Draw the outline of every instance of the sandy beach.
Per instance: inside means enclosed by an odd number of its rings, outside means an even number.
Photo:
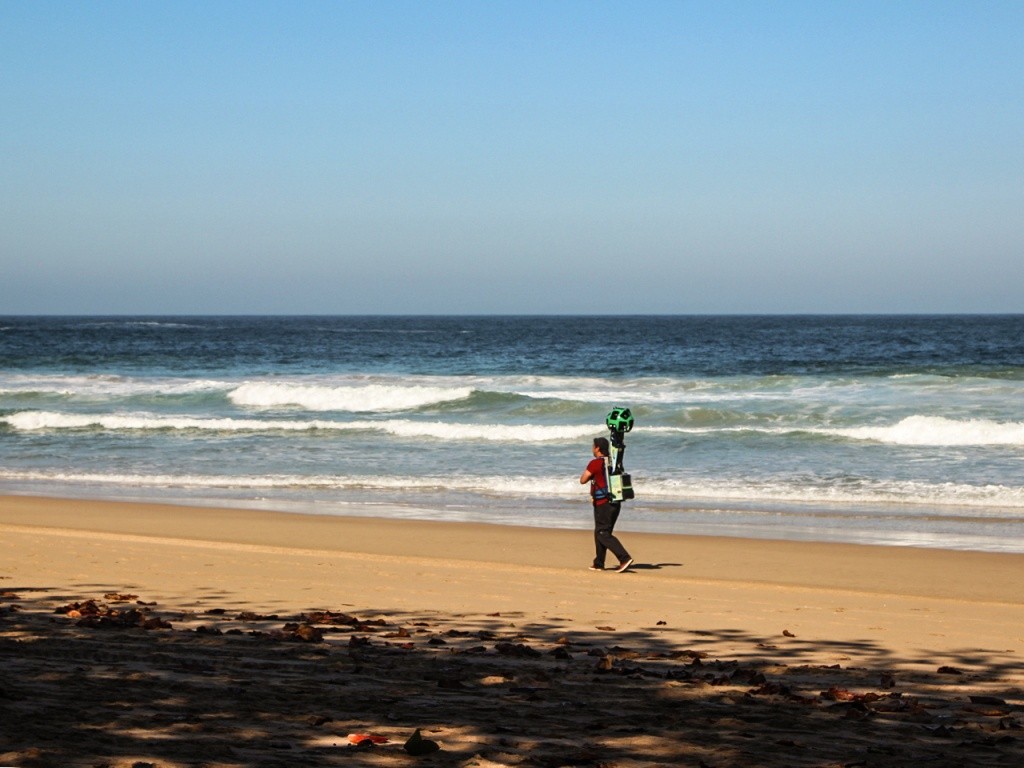
[[[625,574],[588,571],[592,545],[586,509],[581,507],[579,531],[22,497],[0,497],[0,766],[286,766],[300,765],[589,766],[1019,766],[1024,764],[1024,555],[623,533],[637,565]]]

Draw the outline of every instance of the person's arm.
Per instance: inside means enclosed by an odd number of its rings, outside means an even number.
[[[591,481],[594,476],[594,471],[590,468],[594,467],[597,458],[589,462],[586,468],[582,474],[580,480],[580,484],[585,484]],[[601,460],[603,465],[603,457]]]

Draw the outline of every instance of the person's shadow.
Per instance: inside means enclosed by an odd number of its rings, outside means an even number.
[[[632,570],[659,570],[668,567],[682,567],[683,564],[679,563],[633,563],[630,568]]]

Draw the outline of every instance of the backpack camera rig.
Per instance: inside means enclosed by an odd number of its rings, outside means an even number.
[[[607,485],[612,501],[620,502],[634,498],[634,493],[631,483],[631,476],[624,471],[623,462],[625,449],[624,434],[632,430],[635,422],[629,408],[619,407],[614,407],[606,418],[606,424],[610,433],[610,455],[606,461]]]

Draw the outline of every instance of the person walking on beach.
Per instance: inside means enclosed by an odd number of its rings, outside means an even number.
[[[599,437],[593,440],[593,458],[587,465],[580,478],[580,483],[586,485],[589,481],[594,514],[594,534],[596,553],[590,570],[603,570],[607,551],[611,551],[617,558],[619,563],[615,570],[620,573],[625,572],[634,562],[621,542],[612,534],[621,509],[621,502],[612,500],[609,493],[606,466],[609,454],[609,442],[607,438]]]

